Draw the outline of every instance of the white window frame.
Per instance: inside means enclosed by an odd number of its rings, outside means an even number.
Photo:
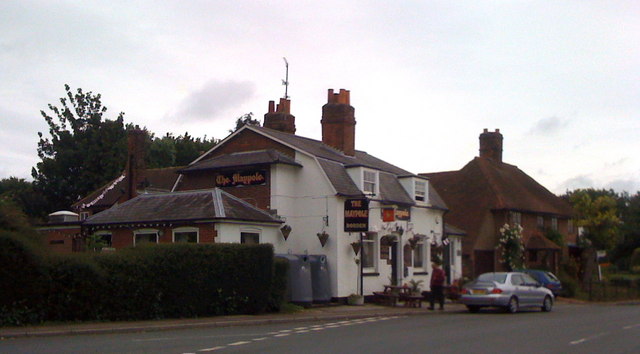
[[[133,247],[136,247],[136,241],[137,235],[144,234],[151,234],[155,233],[156,237],[156,242],[154,243],[158,244],[159,242],[160,233],[158,229],[137,229],[139,230],[134,230],[133,245]]]
[[[558,231],[558,218],[556,217],[552,217],[551,220],[551,229],[555,231]]]
[[[91,214],[87,211],[83,211],[79,213],[80,217],[81,222],[82,221],[87,219],[90,215]]]
[[[514,211],[510,211],[509,214],[509,223],[512,225],[522,225],[522,213],[520,212]]]
[[[362,172],[362,191],[366,194],[378,195],[379,187],[379,176],[378,171],[369,169],[363,169]],[[373,178],[373,181],[365,179],[366,174],[372,174]],[[373,184],[373,190],[367,190],[366,186]]]
[[[196,243],[198,244],[200,243],[199,234],[199,228],[195,227],[177,227],[179,228],[172,229],[172,243],[176,243],[175,236],[176,238],[176,233],[188,233],[195,232],[196,234]]]
[[[426,255],[426,250],[425,243],[423,239],[421,239],[416,243],[416,247],[412,251],[412,256],[413,260],[412,264],[414,268],[414,271],[422,271],[426,269],[425,265],[427,264]],[[420,259],[418,258],[416,252],[418,250],[421,249],[422,251],[422,256],[420,260],[422,261],[422,265],[420,266],[416,266],[416,259]]]
[[[425,181],[419,180],[415,180],[414,183],[414,200],[421,203],[426,203],[427,201],[427,182]],[[419,184],[423,188],[418,188]],[[421,197],[423,199],[418,199]]]
[[[238,242],[242,244],[242,235],[243,233],[252,234],[257,234],[258,236],[258,244],[261,244],[262,236],[262,230],[258,228],[241,228]]]
[[[544,220],[544,216],[538,215],[537,218],[537,228],[543,230],[544,228],[545,223]]]
[[[379,244],[379,240],[378,233],[374,232],[367,232],[362,238],[362,249],[361,251],[363,270],[364,273],[370,273],[377,272],[378,264]],[[366,266],[366,268],[364,264],[365,248],[366,250],[365,244],[372,244],[371,251],[372,263],[374,264],[371,266]],[[372,235],[372,239],[367,239],[368,235]]]

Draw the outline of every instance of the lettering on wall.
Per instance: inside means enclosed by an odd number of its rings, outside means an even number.
[[[346,199],[344,207],[344,232],[368,232],[369,210],[368,199]]]
[[[216,187],[230,187],[239,186],[258,185],[262,185],[266,183],[266,170],[247,170],[245,171],[220,173],[216,176],[215,181]]]

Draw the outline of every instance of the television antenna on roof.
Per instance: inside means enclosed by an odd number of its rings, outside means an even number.
[[[285,99],[289,99],[288,92],[289,81],[288,78],[288,72],[289,64],[286,58],[287,57],[283,57],[284,63],[285,61],[286,73],[286,77],[283,81],[282,79],[282,85],[286,86],[285,87],[285,92],[284,97]]]

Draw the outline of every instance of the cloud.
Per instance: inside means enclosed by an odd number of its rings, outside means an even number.
[[[236,108],[241,104],[250,100],[254,95],[256,90],[255,86],[252,82],[244,81],[241,82],[231,81],[220,82],[222,81],[211,80],[201,87],[187,95],[178,106],[177,110],[169,115],[172,120],[189,121],[209,120],[217,118],[228,109]]]
[[[560,129],[566,126],[568,122],[556,116],[545,118],[538,120],[530,130],[529,133],[535,135],[551,135],[556,133]]]
[[[626,179],[618,179],[607,183],[605,186],[606,189],[612,189],[617,192],[621,192],[625,191],[631,193],[629,194],[634,194],[640,190],[640,181],[636,180]]]
[[[560,193],[565,193],[563,192],[582,188],[593,188],[595,184],[593,179],[585,175],[580,175],[568,179],[561,183],[555,190]]]

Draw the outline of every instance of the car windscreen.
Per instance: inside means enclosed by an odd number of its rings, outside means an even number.
[[[555,282],[559,282],[559,280],[553,273],[549,272],[545,273],[551,280]]]
[[[507,273],[484,273],[479,276],[477,280],[480,281],[494,281],[500,283],[505,283],[507,277]]]

